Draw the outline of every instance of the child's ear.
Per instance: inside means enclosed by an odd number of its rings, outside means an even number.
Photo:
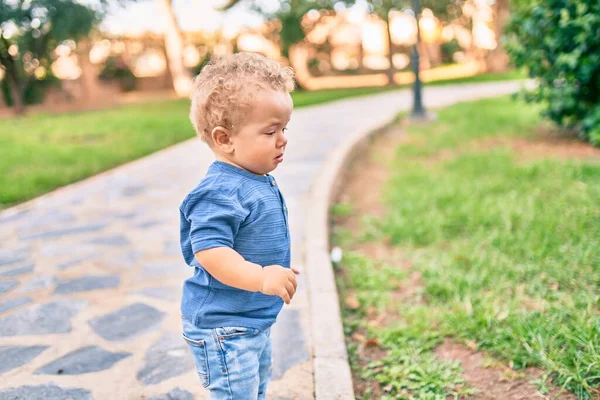
[[[218,149],[224,153],[228,154],[233,152],[233,146],[231,140],[231,133],[228,129],[221,126],[217,126],[211,131],[211,136],[213,143]]]

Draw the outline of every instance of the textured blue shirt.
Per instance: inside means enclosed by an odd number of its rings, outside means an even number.
[[[184,282],[181,307],[182,316],[201,328],[214,328],[230,326],[239,326],[260,329],[265,329],[272,325],[283,305],[281,298],[238,289],[225,285],[210,275],[194,257],[195,252],[217,247],[230,247],[239,253],[245,260],[264,266],[276,264],[289,268],[291,256],[287,206],[274,177],[269,175],[261,176],[223,162],[215,161],[199,185],[188,194],[180,206],[180,237],[182,253],[187,264],[194,268],[194,274]]]

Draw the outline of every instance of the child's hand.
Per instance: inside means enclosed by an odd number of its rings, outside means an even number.
[[[263,280],[260,292],[269,295],[276,295],[282,298],[286,304],[289,304],[295,293],[297,287],[297,283],[295,275],[299,274],[299,271],[293,268],[289,269],[278,265],[271,265],[263,268]]]

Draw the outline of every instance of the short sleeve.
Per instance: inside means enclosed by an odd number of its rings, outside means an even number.
[[[246,217],[244,210],[240,204],[236,200],[219,193],[211,193],[209,194],[200,194],[189,199],[182,210],[186,218],[190,223],[190,243],[194,254],[200,251],[218,247],[228,247],[233,248],[234,240],[240,226]]]

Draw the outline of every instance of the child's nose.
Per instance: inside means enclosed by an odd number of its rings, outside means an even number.
[[[283,147],[287,144],[288,140],[286,136],[285,137],[283,133],[282,132],[279,136],[278,145],[278,147]]]

